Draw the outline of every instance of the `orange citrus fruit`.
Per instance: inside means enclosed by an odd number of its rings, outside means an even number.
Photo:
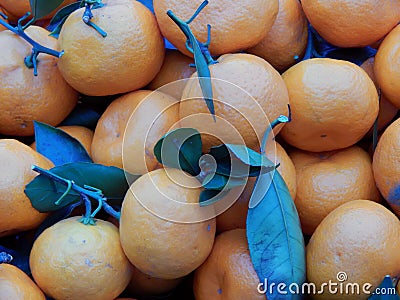
[[[15,266],[7,263],[2,263],[0,266],[0,299],[5,300],[24,300],[28,299],[33,300],[46,300],[45,296],[36,284],[21,270]]]
[[[177,169],[158,169],[143,175],[132,184],[124,199],[121,210],[120,229],[121,243],[125,252],[132,264],[142,272],[153,277],[164,279],[173,279],[185,276],[201,265],[210,253],[214,241],[215,231],[215,219],[209,217],[203,212],[207,212],[207,208],[200,207],[198,203],[201,190],[198,180]]]
[[[214,121],[205,103],[196,72],[187,83],[183,92],[179,110],[181,119],[180,123],[182,127],[189,127],[196,128],[202,135],[203,149],[206,153],[210,147],[224,143],[241,144],[245,143],[250,148],[259,151],[262,137],[269,124],[280,115],[286,115],[289,101],[287,89],[279,73],[267,62],[263,59],[251,54],[225,54],[218,59],[218,63],[210,65],[216,121]],[[273,130],[276,135],[283,126],[279,125]]]
[[[146,274],[134,267],[133,270],[131,280],[127,288],[129,292],[136,296],[147,297],[155,296],[167,293],[174,289],[182,280],[182,278],[172,279],[162,279],[153,277]]]
[[[379,190],[383,196],[389,203],[396,213],[396,214],[400,216],[400,206],[398,202],[400,198],[400,158],[399,154],[400,148],[400,119],[397,119],[385,130],[379,140],[373,156],[373,170],[376,183]]]
[[[160,165],[154,155],[153,149],[158,140],[169,131],[172,126],[179,120],[178,109],[178,102],[170,96],[161,92],[144,90],[140,90],[123,95],[111,103],[98,121],[94,135],[91,148],[93,160],[98,163],[120,167],[125,169],[129,172],[137,174],[142,174],[160,167]]]
[[[293,121],[284,126],[281,134],[285,141],[294,146],[304,150],[317,152],[333,150],[348,147],[356,143],[366,134],[373,124],[378,114],[379,107],[378,94],[373,82],[361,68],[350,62],[326,58],[315,58],[300,62],[289,69],[282,75],[288,89]]]
[[[38,76],[33,76],[33,69],[28,69],[24,63],[24,58],[32,53],[32,46],[20,37],[10,31],[0,31],[0,45],[2,43],[0,61],[0,78],[2,78],[2,83],[0,87],[0,133],[7,135],[27,136],[34,134],[33,122],[34,120],[46,123],[53,126],[58,125],[73,109],[78,99],[77,93],[66,82],[61,75],[57,67],[58,61],[55,57],[48,55],[41,54],[38,58]],[[33,26],[29,26],[25,31],[27,35],[42,45],[53,49],[57,49],[57,40],[49,36],[49,32],[41,27]]]
[[[399,109],[391,103],[386,97],[385,95],[381,94],[379,105],[378,124],[378,131],[382,130],[384,127],[390,123],[396,115]],[[373,81],[376,87],[378,88],[378,84],[376,80],[374,69],[374,57],[372,57],[363,62],[360,67],[364,69]],[[370,133],[372,133],[372,129],[371,127]]]
[[[368,200],[354,200],[340,206],[331,212],[320,224],[312,236],[307,246],[306,256],[307,266],[307,277],[308,281],[315,284],[318,288],[330,281],[337,284],[342,283],[345,288],[347,283],[358,284],[360,294],[345,294],[345,290],[341,293],[329,293],[326,286],[325,293],[312,295],[316,299],[367,299],[367,295],[363,293],[363,286],[372,294],[374,290],[381,282],[386,274],[394,278],[400,276],[400,254],[398,250],[400,246],[400,222],[397,217],[382,205]]]
[[[76,126],[70,125],[72,126],[61,126],[57,127],[57,128],[62,130],[71,136],[79,141],[88,153],[90,156],[91,154],[91,145],[93,137],[93,131],[85,127],[81,126]],[[35,151],[36,149],[36,144],[35,142],[31,144],[31,146]]]
[[[289,154],[295,166],[297,178],[297,188],[295,204],[299,214],[303,232],[307,234],[311,235],[323,219],[334,209],[344,203],[352,200],[365,199],[379,201],[380,197],[374,181],[371,160],[367,152],[356,146],[341,150],[319,153],[307,152],[299,150],[294,150]]]
[[[398,108],[400,108],[400,84],[397,79],[400,77],[400,25],[398,25],[387,35],[380,46],[376,55],[374,69],[377,81],[383,93],[387,98],[390,101]]]
[[[67,19],[61,30],[58,41],[61,49],[65,51],[58,64],[60,71],[68,83],[81,93],[93,96],[101,96],[129,92],[140,88],[146,85],[156,76],[162,64],[165,50],[162,37],[155,18],[151,11],[138,1],[132,0],[123,0],[119,1],[104,1],[104,7],[93,10],[93,17],[91,21],[108,33],[105,38],[93,28],[81,21],[84,8],[74,11]]]
[[[24,193],[25,185],[29,183],[38,174],[32,170],[30,166],[35,165],[43,168],[48,169],[54,166],[49,160],[32,149],[28,146],[16,140],[10,139],[0,139],[0,164],[1,168],[0,179],[0,237],[13,234],[20,231],[24,231],[36,228],[46,218],[47,214],[38,212],[35,208],[33,208],[29,199]]]
[[[120,295],[128,284],[131,277],[131,266],[123,251],[119,241],[119,235],[117,227],[110,223],[102,220],[96,220],[95,225],[85,225],[79,222],[80,217],[72,217],[61,221],[46,229],[34,242],[30,255],[30,266],[34,280],[43,291],[49,296],[56,299],[102,299],[106,300],[113,299]]]
[[[221,232],[237,228],[246,228],[246,221],[249,201],[254,187],[255,179],[254,177],[249,177],[245,187],[237,200],[231,207],[221,214],[217,216],[217,231]],[[266,153],[267,158],[271,160],[275,165],[280,164],[277,170],[286,182],[292,198],[295,199],[296,195],[296,172],[294,164],[282,146],[277,142],[275,143],[267,144]]]
[[[279,71],[284,71],[291,66],[295,64],[297,59],[303,57],[307,45],[308,29],[307,22],[299,0],[279,0],[279,9],[277,17],[272,27],[268,32],[267,36],[257,45],[246,50],[246,52],[254,54],[263,58],[268,61],[271,65]]]
[[[235,229],[223,233],[217,236],[215,242],[214,246],[210,255],[200,268],[195,271],[194,284],[194,292],[196,300],[207,300],[211,299],[218,300],[240,300],[247,299],[258,300],[265,299],[265,295],[258,293],[257,288],[259,281],[250,258],[246,236],[246,231],[243,229]]]
[[[178,100],[182,99],[181,98],[183,89],[186,82],[184,79],[188,78],[195,72],[195,68],[189,66],[194,60],[190,58],[176,50],[171,50],[167,49],[163,64],[159,72],[153,80],[149,84],[147,88],[151,90],[155,90],[159,89],[160,92],[166,93]]]
[[[377,41],[386,35],[400,20],[400,0],[365,0],[361,1],[345,0],[302,0],[301,3],[304,11],[311,24],[323,38],[332,44],[341,47],[361,47],[369,45]]]
[[[210,1],[209,3],[190,24],[190,28],[197,39],[202,42],[207,41],[207,24],[211,24],[211,43],[209,47],[211,54],[217,55],[234,52],[248,48],[255,45],[263,39],[272,26],[278,12],[278,0],[248,0],[237,2],[233,6],[231,1]],[[189,54],[185,46],[186,38],[179,28],[167,14],[167,10],[171,10],[176,16],[185,21],[189,19],[204,0],[188,1],[190,0],[156,0],[154,3],[154,9],[161,32],[167,39],[183,53]]]

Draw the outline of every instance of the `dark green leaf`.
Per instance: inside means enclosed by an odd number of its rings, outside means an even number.
[[[266,156],[252,150],[243,145],[223,144],[211,148],[209,154],[213,156],[217,162],[217,170],[216,172],[222,175],[233,177],[249,177],[258,176],[262,167],[265,173],[275,169],[275,167],[271,161]]]
[[[121,169],[116,167],[110,167],[92,163],[72,163],[52,168],[51,171],[55,174],[72,181],[76,184],[82,187],[85,185],[100,189],[108,200],[109,205],[119,205],[123,199],[130,185],[138,176],[127,174]],[[54,211],[81,200],[80,196],[72,189],[59,205],[54,204],[66,190],[66,186],[59,183],[55,182],[44,175],[39,175],[32,180],[25,188],[25,193],[29,198],[34,208],[41,212]]]
[[[69,126],[71,125],[82,126],[86,127],[90,129],[95,129],[97,123],[99,118],[100,118],[100,113],[96,111],[87,105],[86,104],[78,103],[78,104],[75,108],[68,116],[60,125],[61,126]]]
[[[37,151],[52,161],[56,167],[63,164],[77,162],[92,162],[92,160],[80,142],[62,130],[40,122],[35,121],[34,123],[36,146]]]
[[[390,276],[386,275],[381,283],[371,296],[367,299],[370,300],[399,300],[400,298],[397,293],[396,289]]]
[[[251,259],[260,281],[260,283],[264,283],[266,279],[268,283],[284,283],[288,286],[293,283],[300,285],[306,280],[305,248],[303,236],[298,215],[296,208],[285,183],[279,172],[262,173],[257,179],[252,197],[256,193],[262,196],[262,201],[256,206],[249,209],[246,224],[247,237]],[[301,295],[279,294],[275,288],[272,294],[266,290],[266,297],[271,300],[276,299],[301,299]],[[270,177],[263,181],[272,183],[267,185],[262,184],[261,177]]]
[[[206,53],[209,54],[208,50],[208,46],[199,42],[194,35],[189,26],[189,22],[185,22],[178,18],[173,12],[169,10],[167,14],[178,26],[187,38],[187,42],[191,47],[191,52],[193,53],[195,65],[197,70],[200,87],[202,91],[203,97],[210,112],[214,117],[215,121],[215,110],[213,100],[213,94],[211,78],[211,74],[209,68],[209,64],[212,63],[207,61]],[[208,3],[208,1],[204,1],[199,7],[190,19],[193,20]],[[210,32],[208,32],[208,36],[210,37]],[[208,25],[208,31],[210,28]]]
[[[53,11],[62,4],[63,0],[50,0],[52,1],[46,0],[30,0],[30,3],[32,14],[33,15],[35,20],[39,19],[46,16],[47,15]]]
[[[205,206],[213,204],[224,197],[228,194],[230,190],[221,190],[223,191],[217,190],[206,190],[208,189],[204,190],[200,193],[199,202],[200,206]]]
[[[214,190],[222,190],[225,186],[228,181],[228,177],[222,175],[216,174],[208,174],[210,175],[206,176],[203,182],[203,186],[205,189]]]
[[[211,190],[215,190],[230,189],[237,186],[245,185],[247,181],[247,178],[242,178],[228,177],[217,173],[215,174],[210,174],[204,179],[203,183],[203,187],[206,189]]]
[[[244,145],[228,144],[222,144],[222,145],[211,147],[210,154],[217,160],[228,157],[232,155],[237,159],[238,159],[245,164],[249,166],[260,167],[262,166],[274,169],[274,165],[266,157],[266,156],[259,153],[249,148]]]
[[[158,161],[166,166],[183,170],[194,176],[200,173],[199,160],[202,154],[202,144],[200,134],[196,129],[190,128],[179,128],[170,132],[169,132],[157,142],[154,148],[154,153]]]
[[[57,37],[62,27],[62,26],[69,15],[80,7],[80,2],[82,1],[78,1],[76,2],[75,2],[65,6],[58,11],[57,12],[53,17],[50,22],[50,23],[47,28],[47,30],[51,31],[51,35]]]

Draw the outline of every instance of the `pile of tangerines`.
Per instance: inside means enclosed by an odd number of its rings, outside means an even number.
[[[30,169],[33,164],[49,170],[53,163],[37,152],[29,137],[34,135],[33,120],[58,127],[84,98],[92,95],[92,103],[109,96],[113,99],[102,112],[94,130],[80,126],[59,126],[81,143],[95,163],[117,167],[142,176],[132,184],[123,201],[120,219],[97,219],[95,225],[85,225],[79,222],[81,210],[45,230],[34,242],[29,257],[31,278],[6,260],[0,266],[0,299],[45,299],[45,295],[55,299],[116,299],[121,296],[142,299],[191,299],[191,292],[197,300],[247,300],[266,299],[257,289],[259,281],[251,261],[245,231],[248,205],[255,181],[250,177],[235,203],[218,216],[202,219],[202,208],[187,210],[161,201],[166,197],[185,204],[197,203],[202,189],[196,179],[176,169],[163,168],[152,151],[156,142],[174,127],[193,127],[202,134],[203,152],[222,143],[242,143],[259,152],[261,138],[268,125],[265,121],[287,114],[288,103],[291,109],[291,122],[277,126],[265,152],[267,157],[276,162],[296,206],[307,245],[306,251],[307,281],[320,285],[336,278],[338,271],[346,272],[350,282],[370,283],[375,289],[387,274],[395,280],[400,276],[400,134],[400,0],[276,0],[210,1],[189,25],[198,41],[205,42],[208,36],[207,24],[211,24],[211,38],[208,50],[216,61],[208,65],[211,76],[216,119],[209,113],[198,79],[198,73],[191,65],[194,61],[184,33],[166,13],[170,10],[182,20],[189,20],[203,0],[153,0],[154,14],[137,0],[104,0],[102,7],[93,10],[92,22],[107,32],[106,38],[81,21],[84,7],[68,15],[57,40],[45,29],[54,12],[25,29],[27,35],[44,46],[65,52],[60,59],[43,53],[38,56],[37,77],[23,62],[33,48],[24,39],[0,26],[0,211],[0,240],[25,232],[33,232],[49,214],[35,211],[23,189],[37,174]],[[310,39],[310,26],[329,44],[342,48],[370,47],[378,51],[359,66],[349,61],[320,57],[302,60]],[[12,25],[30,9],[29,1],[0,0],[0,9]],[[142,205],[143,198],[149,204],[172,211],[173,216],[202,221],[179,223],[153,213]],[[345,299],[352,296],[324,293],[310,298]],[[174,297],[174,290],[189,286],[189,295]],[[164,37],[177,48],[165,51]],[[63,1],[62,7],[76,1]],[[358,295],[358,299],[368,299],[367,295]],[[239,94],[232,85],[245,92]]]

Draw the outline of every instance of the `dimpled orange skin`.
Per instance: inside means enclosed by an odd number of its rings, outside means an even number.
[[[267,62],[263,59],[251,54],[227,54],[220,57],[217,64],[210,65],[211,78],[221,79],[212,81],[215,113],[218,118],[214,121],[202,97],[202,93],[198,80],[196,79],[197,73],[194,73],[186,85],[182,95],[179,111],[181,119],[181,126],[196,128],[201,133],[208,132],[216,137],[202,134],[203,152],[208,152],[209,148],[223,143],[243,144],[243,140],[248,147],[256,151],[260,149],[262,137],[269,124],[279,116],[287,114],[289,101],[288,92],[280,74]],[[223,119],[234,128],[226,127],[219,118]],[[279,124],[274,130],[275,135],[283,127]]]
[[[289,67],[296,63],[296,57],[300,58],[303,57],[307,44],[308,31],[307,22],[300,3],[298,0],[279,0],[279,11],[276,19],[272,27],[265,38],[260,43],[253,47],[246,50],[246,52],[254,54],[263,58],[268,61],[271,65],[279,71],[284,71]]]
[[[400,78],[400,25],[397,25],[385,38],[380,46],[376,55],[374,68],[377,81],[382,90],[383,94],[398,108],[400,108],[400,84],[398,79]]]
[[[0,266],[0,299],[5,300],[45,300],[45,296],[36,284],[21,270],[13,265],[5,263],[1,263]]]
[[[79,141],[88,153],[90,156],[91,154],[91,145],[93,137],[93,131],[85,127],[81,126],[60,126],[56,128],[63,130],[64,131],[71,136]],[[31,146],[35,151],[36,149],[36,143],[34,142]]]
[[[371,294],[387,274],[393,278],[400,276],[400,254],[398,250],[400,246],[400,222],[397,217],[382,205],[368,200],[356,200],[344,204],[335,209],[323,220],[314,233],[309,242],[306,249],[307,275],[308,282],[314,282],[318,288],[322,283],[333,282],[339,283],[336,277],[339,272],[345,272],[348,280],[343,282],[345,287],[345,283],[359,283],[361,294],[363,285],[368,282],[373,286],[368,290]],[[329,293],[326,286],[325,293],[312,296],[316,299],[366,299],[367,295],[362,296],[354,294],[335,294]]]
[[[211,24],[211,42],[209,48],[212,55],[219,55],[227,53],[231,53],[248,48],[257,44],[264,38],[272,26],[278,12],[278,0],[246,0],[237,2],[233,6],[231,1],[227,0],[221,1],[210,1],[207,5],[190,24],[190,28],[197,39],[202,42],[206,42],[207,38],[207,24]],[[157,0],[153,3],[155,13],[162,33],[167,39],[183,53],[191,55],[185,46],[186,38],[172,19],[167,15],[167,11],[171,10],[176,16],[185,21],[189,19],[204,0],[198,0],[194,1],[188,0]]]
[[[17,35],[8,30],[0,32],[0,45],[2,43],[0,59],[0,76],[2,84],[0,86],[0,133],[7,135],[22,136],[26,136],[33,135],[34,131],[33,124],[34,120],[46,123],[53,126],[57,125],[73,110],[78,98],[78,94],[66,82],[61,75],[57,67],[58,59],[52,56],[41,54],[38,58],[38,76],[33,76],[33,69],[28,69],[24,63],[24,58],[31,54],[32,46]],[[27,35],[42,45],[53,49],[57,49],[57,40],[49,35],[48,31],[40,27],[34,26],[30,26],[25,31]]]
[[[39,212],[33,208],[29,199],[24,192],[25,186],[38,174],[30,169],[33,164],[46,169],[52,168],[54,166],[49,160],[21,142],[11,139],[0,139],[0,164],[1,168],[0,177],[0,237],[10,235],[21,231],[25,231],[36,228],[46,218],[47,214]]]
[[[154,147],[160,138],[161,138],[176,126],[179,120],[179,101],[166,94],[156,91],[154,91],[144,99],[140,103],[137,107],[127,123],[123,141],[123,166],[126,171],[135,174],[143,174],[158,168],[161,166],[154,154]]]
[[[147,88],[151,90],[157,90],[170,95],[174,98],[180,100],[182,95],[182,94],[186,81],[182,79],[188,78],[195,72],[195,68],[189,66],[195,61],[191,58],[190,58],[176,50],[171,50],[167,49],[163,64],[159,72],[153,80],[149,84]]]
[[[182,280],[184,278],[170,279],[163,279],[152,277],[142,272],[134,267],[133,270],[132,277],[127,289],[129,290],[129,292],[136,296],[147,297],[155,296],[167,293],[174,289]]]
[[[295,204],[299,214],[303,232],[307,234],[311,235],[323,219],[333,210],[340,205],[351,200],[362,199],[367,199],[376,201],[380,201],[380,196],[375,184],[372,169],[371,160],[367,152],[356,146],[341,150],[321,153],[315,153],[296,150],[290,152],[290,156],[296,168],[297,182],[297,191],[295,200]]]
[[[121,0],[117,1],[104,1],[104,7],[93,10],[93,17],[91,21],[107,32],[107,37],[104,38],[90,26],[85,25],[82,21],[83,8],[74,11],[67,19],[61,30],[58,41],[60,46],[65,52],[59,62],[59,69],[68,83],[81,93],[93,96],[99,96],[130,92],[146,85],[154,78],[160,69],[164,58],[164,43],[154,16],[143,4],[134,0]]]
[[[151,276],[163,279],[174,279],[182,277],[190,273],[203,263],[211,251],[215,234],[215,218],[193,223],[171,222],[169,216],[176,218],[193,216],[193,220],[203,219],[203,208],[196,205],[190,211],[178,203],[198,203],[201,188],[189,188],[198,185],[197,179],[188,175],[177,169],[168,169],[168,173],[163,169],[158,169],[143,175],[133,183],[126,195],[122,205],[120,223],[120,237],[123,248],[131,263],[142,272]]]
[[[386,97],[385,95],[381,94],[381,97],[379,103],[378,126],[378,131],[382,130],[385,126],[389,124],[392,119],[394,118],[398,111],[398,108],[393,105]],[[374,71],[374,57],[371,57],[364,62],[360,67],[364,69],[372,80],[378,89],[378,85]],[[371,129],[368,134],[372,134],[372,127]]]
[[[400,197],[400,158],[399,154],[400,148],[400,119],[397,119],[385,130],[379,140],[373,156],[373,170],[375,179],[378,189],[394,210],[399,217],[400,215],[400,207],[399,203]]]
[[[259,281],[250,258],[246,236],[246,231],[243,229],[235,229],[223,233],[217,236],[212,252],[203,265],[195,271],[194,282],[194,293],[196,300],[241,300],[245,299],[260,300],[266,300],[265,295],[258,293],[257,288]]]
[[[91,148],[93,160],[97,163],[119,167],[126,169],[126,171],[136,174],[143,174],[147,172],[161,167],[154,155],[153,149],[158,140],[169,131],[172,126],[179,120],[178,109],[178,101],[163,93],[144,90],[140,90],[126,94],[115,100],[110,104],[99,120],[95,130]]]
[[[237,228],[246,228],[246,221],[249,201],[252,193],[255,181],[255,177],[249,177],[248,181],[240,196],[237,200],[228,210],[217,216],[217,232],[222,232]],[[289,156],[281,145],[278,142],[267,144],[266,155],[275,165],[279,163],[280,165],[277,169],[285,181],[292,198],[295,199],[296,193],[296,173],[294,165]]]
[[[117,227],[110,223],[102,220],[96,220],[96,225],[85,225],[79,222],[81,217],[72,217],[59,222],[45,230],[34,243],[30,255],[30,266],[34,280],[45,293],[54,299],[88,299],[109,300],[119,296],[128,284],[131,277],[131,266],[123,251],[119,241],[119,236]]]
[[[316,152],[335,150],[348,147],[356,143],[366,134],[373,124],[378,114],[379,108],[378,94],[373,82],[361,68],[350,62],[326,58],[315,58],[300,62],[286,71],[283,75],[288,91],[292,113],[292,121],[284,126],[280,135],[291,145],[304,150]]]
[[[400,0],[366,0],[362,1],[344,0],[301,0],[302,6],[307,18],[311,24],[323,38],[332,44],[341,47],[360,47],[367,46],[377,41],[386,35],[400,20]]]

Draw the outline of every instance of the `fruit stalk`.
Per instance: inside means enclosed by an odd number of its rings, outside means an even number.
[[[37,56],[41,53],[48,54],[59,58],[65,53],[62,51],[60,52],[46,47],[41,45],[28,36],[24,31],[30,24],[29,22],[24,26],[20,23],[30,16],[31,12],[27,12],[23,17],[18,20],[18,26],[14,27],[10,25],[6,22],[0,18],[0,24],[2,25],[14,33],[18,35],[32,45],[32,53],[24,59],[25,65],[29,68],[34,68],[34,76],[37,76]],[[3,15],[2,13],[2,17],[6,17]]]
[[[40,167],[33,165],[32,170],[51,179],[52,180],[67,186],[67,190],[64,193],[55,203],[60,204],[62,199],[72,190],[78,193],[81,197],[85,205],[86,209],[85,214],[80,221],[85,224],[95,225],[94,218],[102,207],[107,213],[116,218],[119,219],[121,213],[116,211],[107,203],[106,204],[107,199],[101,190],[91,186],[85,185],[82,187],[76,184],[71,180],[66,179]],[[90,197],[98,202],[98,206],[92,214],[91,211],[91,206]]]

